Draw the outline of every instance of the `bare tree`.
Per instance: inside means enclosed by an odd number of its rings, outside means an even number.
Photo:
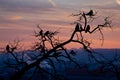
[[[7,52],[6,55],[12,56],[11,57],[9,57],[8,56],[6,57],[7,58],[7,60],[4,60],[5,65],[6,64],[6,67],[13,68],[13,69],[16,69],[16,71],[19,71],[20,70],[20,65],[25,65],[28,64],[24,61],[23,55],[24,55],[24,52],[22,52],[23,53],[18,56],[18,53],[17,50],[19,50],[22,47],[20,46],[20,41],[19,40],[14,40],[14,42],[13,43],[10,43],[6,45],[6,51]],[[11,58],[11,57],[13,57]],[[12,60],[11,60],[12,59]]]
[[[35,32],[35,36],[38,40],[34,46],[35,47],[33,47],[35,51],[39,51],[39,55],[34,55],[35,59],[29,64],[27,64],[18,71],[17,71],[15,75],[11,77],[11,80],[17,80],[21,78],[26,72],[33,68],[35,68],[33,75],[36,71],[41,71],[51,76],[53,80],[64,80],[65,78],[63,75],[61,78],[61,75],[57,73],[59,72],[57,71],[55,61],[58,63],[62,62],[63,64],[65,61],[65,59],[70,61],[77,65],[79,67],[80,67],[79,63],[72,57],[76,55],[76,54],[74,50],[68,51],[66,47],[64,46],[72,42],[77,43],[83,46],[83,47],[96,61],[101,62],[97,60],[92,53],[90,45],[91,43],[85,39],[83,33],[86,34],[91,34],[96,31],[98,31],[100,32],[103,39],[104,40],[103,34],[101,30],[105,27],[111,27],[111,20],[109,20],[109,17],[107,17],[104,19],[104,23],[100,24],[93,28],[92,27],[90,24],[93,20],[94,21],[96,14],[97,13],[92,10],[90,10],[90,11],[86,13],[87,12],[81,12],[78,14],[72,14],[72,16],[76,16],[80,19],[74,22],[75,26],[75,27],[69,39],[63,42],[60,42],[60,40],[55,38],[55,36],[59,33],[56,31],[46,31],[42,29],[41,28],[39,25],[37,26],[39,30],[38,32]],[[50,65],[51,66],[53,71],[51,72],[47,71],[47,70],[42,68],[40,65],[43,61],[47,61]],[[9,52],[11,53],[17,62],[19,63],[19,62],[18,58],[14,57],[13,52],[14,52],[14,48],[11,48],[11,52],[10,52],[10,48],[8,45],[6,48],[7,52]],[[30,78],[33,76],[32,74]]]

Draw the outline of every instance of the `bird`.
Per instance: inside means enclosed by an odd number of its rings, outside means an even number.
[[[41,36],[43,35],[43,31],[42,29],[39,33],[40,37]]]
[[[94,16],[93,11],[94,10],[90,10],[86,15],[90,16]]]
[[[86,30],[85,28],[85,33],[90,32],[90,25],[87,25]]]
[[[8,45],[6,45],[6,50],[8,54],[10,51],[10,46]]]
[[[45,34],[47,37],[50,32],[48,31],[47,31],[46,30]]]
[[[75,30],[76,32],[79,31],[79,24],[77,23],[75,27]]]

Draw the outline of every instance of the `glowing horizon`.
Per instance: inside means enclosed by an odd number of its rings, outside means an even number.
[[[68,38],[74,27],[75,26],[70,24],[76,19],[70,16],[73,13],[78,13],[80,10],[87,11],[91,9],[98,11],[98,17],[101,17],[102,20],[105,16],[110,16],[113,22],[113,30],[107,29],[103,31],[105,39],[104,41],[104,45],[101,47],[101,43],[99,35],[99,33],[95,33],[97,34],[93,36],[97,37],[93,39],[92,42],[95,42],[90,46],[94,48],[120,48],[120,42],[119,44],[120,38],[119,36],[120,32],[120,21],[119,23],[120,17],[120,1],[118,0],[109,0],[107,3],[106,0],[99,0],[92,2],[94,1],[88,0],[84,0],[86,1],[80,0],[38,0],[1,0],[0,3],[0,47],[7,44],[8,43],[14,41],[12,40],[18,39],[22,40],[25,45],[31,45],[30,42],[32,43],[34,42],[33,35],[34,30],[36,30],[36,26],[39,24],[43,29],[55,30],[59,30],[60,33],[59,36],[63,40],[65,40],[65,38]],[[98,20],[96,24],[95,22],[95,25],[102,21],[100,21]]]

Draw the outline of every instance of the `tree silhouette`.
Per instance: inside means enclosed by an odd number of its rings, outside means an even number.
[[[34,50],[39,52],[39,55],[35,56],[35,59],[29,64],[26,63],[28,62],[23,62],[27,64],[21,68],[21,69],[17,71],[15,75],[11,77],[11,80],[17,80],[24,76],[26,72],[33,68],[35,68],[35,69],[34,73],[36,70],[41,71],[51,76],[53,80],[65,80],[65,76],[61,76],[56,69],[56,64],[53,62],[62,63],[60,62],[64,63],[66,59],[75,64],[79,67],[81,67],[77,61],[72,57],[76,55],[76,54],[74,50],[72,50],[69,52],[65,46],[66,45],[72,42],[75,43],[77,43],[83,46],[83,50],[84,49],[89,53],[90,53],[92,57],[93,57],[90,45],[91,43],[89,41],[85,40],[83,33],[87,34],[91,34],[96,31],[99,31],[103,37],[102,28],[107,27],[111,27],[111,20],[110,22],[109,17],[107,17],[104,19],[104,23],[100,24],[99,24],[91,30],[92,29],[90,23],[90,22],[94,21],[96,14],[93,10],[88,11],[90,12],[84,13],[86,12],[81,12],[78,14],[72,14],[72,16],[76,16],[80,18],[74,22],[75,26],[75,27],[69,39],[63,42],[59,42],[61,41],[55,37],[58,33],[57,31],[50,31],[48,30],[46,31],[42,29],[41,28],[39,25],[37,26],[39,30],[38,32],[35,32],[35,36],[38,40],[38,42],[36,42],[34,46],[33,45]],[[50,72],[45,69],[43,69],[40,65],[43,61],[47,61],[50,65],[51,66],[53,71],[51,72]],[[19,59],[15,60],[19,62]],[[97,60],[95,57],[94,59],[97,61]],[[8,51],[8,48],[5,49]],[[11,53],[13,53],[12,51]],[[78,38],[75,38],[76,37]]]

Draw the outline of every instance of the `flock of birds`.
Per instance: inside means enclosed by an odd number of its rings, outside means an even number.
[[[85,33],[90,32],[90,25],[85,26],[85,28],[82,28],[82,25],[78,23],[77,22],[75,29],[76,33],[78,31],[82,32],[80,31],[85,31]],[[94,16],[93,10],[90,10],[88,13],[84,14],[84,15],[92,17],[93,16]]]

